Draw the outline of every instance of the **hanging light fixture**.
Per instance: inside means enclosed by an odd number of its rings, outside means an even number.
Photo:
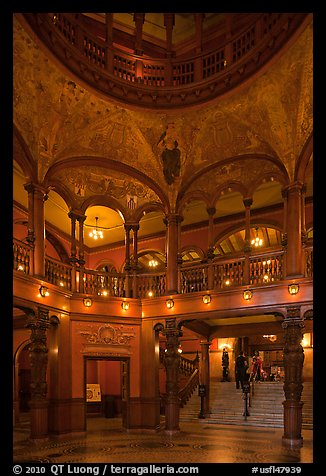
[[[89,236],[93,238],[95,240],[104,238],[103,237],[103,233],[102,231],[98,229],[98,217],[95,217],[95,221],[96,221],[95,227],[89,234]]]
[[[262,246],[263,242],[263,241],[260,237],[259,239],[258,232],[258,228],[256,228],[256,237],[251,241],[251,245],[256,246],[254,247],[258,247]]]
[[[149,267],[153,267],[151,268],[158,266],[158,261],[154,259],[151,259],[148,263]]]

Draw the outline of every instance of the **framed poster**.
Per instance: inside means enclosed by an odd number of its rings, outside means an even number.
[[[101,395],[100,384],[87,384],[86,389],[86,401],[89,402],[100,402],[101,400]]]

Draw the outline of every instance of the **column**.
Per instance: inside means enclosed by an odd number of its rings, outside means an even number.
[[[178,271],[177,280],[178,290],[177,288],[178,294],[182,292],[181,288],[182,282],[182,276],[181,278],[183,260],[182,259],[181,250],[182,246],[181,235],[181,231],[182,229],[181,224],[184,218],[180,215],[178,217],[178,228],[177,235],[178,233],[177,248],[177,261]]]
[[[285,339],[284,358],[285,379],[284,386],[285,401],[283,402],[284,412],[284,428],[283,443],[292,446],[301,446],[303,439],[301,435],[302,423],[302,411],[303,403],[301,400],[301,395],[303,387],[302,382],[302,371],[304,359],[304,352],[301,343],[303,337],[304,321],[300,314],[300,307],[292,307],[287,309],[287,315],[282,324],[283,329],[285,330],[284,341]]]
[[[200,81],[202,78],[202,57],[198,55],[202,54],[202,42],[203,26],[203,22],[205,15],[204,13],[194,13],[195,31],[195,52],[197,56],[194,63],[194,77],[195,81]]]
[[[29,403],[31,415],[31,439],[40,439],[47,438],[48,434],[48,411],[47,390],[46,371],[47,373],[48,351],[46,337],[46,332],[49,325],[49,311],[39,307],[37,316],[31,314],[28,318],[27,326],[31,331],[29,351],[31,371],[31,400]]]
[[[86,216],[82,215],[77,215],[76,217],[78,221],[79,225],[79,247],[78,260],[77,260],[79,264],[79,291],[80,293],[84,293],[85,286],[84,279],[84,267],[85,263],[84,254],[84,232],[83,225],[86,218]]]
[[[178,231],[179,215],[171,214],[166,217],[167,223],[167,268],[166,272],[167,288],[167,293],[178,293],[178,268],[177,264],[178,254]]]
[[[211,262],[215,256],[214,253],[214,216],[216,212],[216,208],[214,207],[209,207],[211,208],[207,208],[208,218],[209,216],[208,229],[208,249],[207,253],[208,265],[208,289],[213,289],[214,285],[213,266]]]
[[[212,342],[210,341],[200,341],[202,356],[200,370],[200,381],[201,385],[205,385],[206,389],[206,396],[204,396],[204,415],[209,417],[210,411],[210,400],[209,396],[210,392],[210,367],[209,352],[209,348]]]
[[[113,42],[113,13],[105,13],[106,29],[106,33],[107,55],[107,68],[109,72],[109,73],[113,74],[113,48],[112,50]]]
[[[132,225],[126,224],[124,224],[125,234],[125,265],[124,269],[125,273],[125,293],[126,297],[131,297],[130,280],[130,272],[131,268],[130,255],[130,232],[132,228]]]
[[[137,278],[138,264],[138,236],[139,224],[135,224],[137,225],[132,225],[133,235],[133,262],[132,266],[133,280],[133,297],[136,298],[138,297],[138,282]]]
[[[142,31],[145,17],[145,13],[134,13],[133,17],[133,21],[135,22],[136,33],[135,40],[135,48],[134,50],[135,54],[140,56],[143,55],[142,44]]]
[[[77,261],[76,242],[76,220],[77,218],[75,214],[71,211],[67,214],[71,221],[71,245],[70,260],[69,260],[72,267],[71,284],[71,288],[72,292],[76,292],[76,265]]]
[[[243,201],[245,208],[245,245],[243,250],[245,259],[244,261],[243,278],[243,284],[246,285],[250,284],[250,254],[252,250],[250,240],[250,208],[252,204],[253,200],[249,198],[244,200]]]
[[[172,46],[172,34],[174,23],[174,14],[170,13],[164,13],[164,24],[166,28],[166,56],[170,61],[173,55]],[[171,61],[166,62],[165,75],[165,85],[168,87],[172,86],[173,80],[173,67]]]
[[[175,432],[180,430],[179,425],[179,413],[180,409],[179,388],[179,375],[180,355],[178,351],[179,343],[179,337],[183,333],[177,328],[175,319],[166,319],[166,324],[164,329],[162,332],[166,337],[166,351],[164,355],[164,363],[166,370],[166,394],[165,417],[165,428],[167,432]]]
[[[299,182],[295,182],[286,188],[287,196],[286,225],[287,223],[286,233],[287,241],[286,278],[296,277],[303,277],[302,256],[302,243],[301,239],[302,225],[302,198],[303,184]]]
[[[29,262],[30,270],[30,275],[34,275],[34,252],[35,244],[34,221],[34,186],[30,183],[28,183],[23,186],[28,193],[28,233],[26,239],[27,243],[31,246],[30,255],[30,264]]]
[[[46,191],[43,187],[38,184],[27,183],[24,189],[28,191],[29,199],[29,205],[31,205],[31,216],[29,220],[29,225],[33,228],[29,232],[31,241],[34,245],[34,260],[33,267],[35,276],[45,277],[45,228],[44,207],[44,203],[47,198]]]

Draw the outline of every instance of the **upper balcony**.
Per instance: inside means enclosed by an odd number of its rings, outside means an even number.
[[[241,13],[241,21],[236,14],[224,14],[224,18],[206,31],[199,32],[198,25],[192,41],[184,42],[182,48],[165,48],[154,47],[146,52],[139,49],[139,34],[137,40],[137,23],[133,49],[130,43],[130,34],[135,30],[119,30],[117,23],[112,22],[112,16],[117,14],[106,14],[101,23],[85,18],[85,14],[67,13],[25,13],[19,15],[23,21],[69,71],[85,83],[103,94],[127,104],[156,109],[179,108],[203,103],[226,93],[256,73],[281,50],[309,18],[309,13]]]

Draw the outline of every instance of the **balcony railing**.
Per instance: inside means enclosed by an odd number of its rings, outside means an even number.
[[[196,55],[191,54],[181,57],[151,58],[130,53],[111,44],[105,40],[105,28],[103,24],[103,34],[99,36],[85,27],[81,20],[81,15],[72,13],[23,13],[24,17],[36,33],[59,58],[78,75],[109,95],[124,98],[125,101],[139,104],[168,106],[169,105],[180,106],[216,96],[225,92],[225,88],[236,85],[246,77],[252,74],[270,58],[287,40],[304,21],[308,15],[307,13],[259,13],[252,15],[250,24],[234,29],[235,33],[220,35],[215,48]]]
[[[74,267],[49,257],[45,257],[45,281],[70,291],[92,295],[105,296],[150,298],[166,295],[166,273],[118,273],[106,272],[79,267]],[[190,266],[181,266],[180,273],[179,292],[185,294],[216,289],[220,290],[244,285],[245,267],[245,257],[239,257],[226,259],[218,257],[211,261]],[[269,252],[254,254],[249,257],[249,285],[264,285],[273,284],[284,279],[284,259],[285,253],[282,249]],[[32,248],[24,242],[14,239],[13,248],[13,269],[31,275]],[[304,277],[313,279],[313,247],[304,247]]]

